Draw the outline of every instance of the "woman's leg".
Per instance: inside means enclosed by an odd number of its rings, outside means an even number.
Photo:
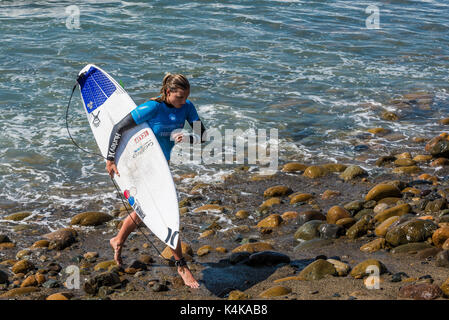
[[[181,277],[186,285],[192,288],[198,288],[200,284],[196,281],[186,264],[185,266],[178,266],[178,273]],[[176,249],[171,249],[172,252],[175,259],[175,260],[179,260],[183,257],[182,252],[182,248],[180,240],[178,236],[178,243]]]
[[[116,237],[110,239],[110,244],[114,250],[114,259],[119,266],[121,266],[122,262],[121,256],[121,252],[123,244],[131,232],[133,232],[141,221],[134,210],[131,214],[126,217],[119,232]]]

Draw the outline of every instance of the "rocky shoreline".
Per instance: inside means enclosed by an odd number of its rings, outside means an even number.
[[[202,285],[197,291],[184,286],[174,267],[158,256],[142,232],[159,248],[165,258],[170,259],[169,252],[146,228],[132,233],[123,250],[125,269],[119,269],[112,260],[113,256],[108,240],[116,234],[127,211],[119,205],[113,212],[86,212],[73,216],[70,227],[51,232],[43,225],[28,228],[19,222],[30,216],[27,212],[3,215],[2,220],[18,223],[13,231],[0,232],[0,299],[66,300],[71,299],[199,299],[278,299],[285,300],[308,299],[364,300],[387,299],[449,299],[449,207],[447,203],[449,168],[449,134],[442,134],[427,142],[425,149],[413,155],[408,152],[380,157],[375,164],[384,171],[374,177],[358,165],[285,163],[276,174],[265,177],[249,171],[247,166],[240,166],[220,183],[208,184],[203,183],[189,184],[195,173],[186,174],[177,178],[181,219],[183,250],[193,273]],[[438,173],[441,179],[434,175],[434,167],[440,167]],[[79,270],[79,289],[75,286]]]

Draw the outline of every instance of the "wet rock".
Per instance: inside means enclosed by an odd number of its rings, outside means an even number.
[[[100,212],[84,212],[79,214],[72,218],[70,225],[92,226],[97,226],[107,222],[113,219],[113,217],[108,214]]]
[[[368,215],[363,216],[363,217],[347,230],[346,234],[349,239],[355,239],[364,235],[368,232],[368,230],[372,228],[372,218]]]
[[[443,283],[440,288],[446,297],[449,297],[449,278],[447,279],[443,282]]]
[[[362,176],[366,176],[367,174],[367,172],[363,169],[361,167],[354,165],[350,165],[352,166],[347,167],[345,171],[341,173],[339,177],[344,180],[347,181],[354,179],[356,177]]]
[[[167,285],[162,283],[156,282],[151,288],[152,291],[155,292],[161,292],[168,291],[168,289]]]
[[[356,265],[352,270],[350,274],[353,278],[358,279],[360,279],[371,274],[371,273],[370,269],[374,267],[373,266],[379,270],[379,274],[384,274],[387,270],[384,264],[378,260],[374,259],[368,259]]]
[[[299,213],[295,211],[287,211],[282,214],[281,217],[284,220],[282,221],[297,220],[298,218]]]
[[[432,236],[433,232],[438,228],[433,222],[426,220],[411,220],[395,226],[392,226],[387,232],[385,238],[387,242],[393,246],[400,246],[398,245],[414,242],[421,242]]]
[[[384,198],[391,197],[396,197],[400,198],[402,196],[399,188],[393,185],[383,183],[385,184],[379,184],[372,188],[368,193],[365,198],[366,202],[367,201],[373,200],[378,201]]]
[[[417,166],[402,166],[404,167],[400,167],[394,168],[392,172],[398,174],[407,174],[418,173],[422,171],[423,170],[419,167]]]
[[[398,246],[392,249],[391,252],[393,254],[402,254],[404,253],[409,254],[413,254],[426,249],[432,248],[432,246],[427,243],[421,242],[416,242],[414,243],[409,243]]]
[[[290,198],[290,204],[296,204],[294,203],[304,202],[309,200],[314,197],[312,196],[314,195],[307,193],[300,193],[295,195]]]
[[[342,276],[343,277],[348,275],[350,270],[350,266],[347,264],[338,260],[332,259],[327,259],[327,262],[330,262],[334,267],[336,271],[338,276]]]
[[[274,207],[272,206],[281,204],[281,199],[277,197],[273,197],[273,198],[268,199],[262,203],[259,207],[259,210],[263,210],[264,209]]]
[[[330,224],[335,224],[336,222],[337,221],[344,218],[349,218],[352,216],[351,215],[345,208],[338,206],[332,206],[328,211],[326,217],[326,221]]]
[[[197,255],[200,256],[202,256],[206,255],[212,251],[213,249],[210,245],[206,245],[201,247],[197,250]]]
[[[449,159],[445,158],[438,158],[436,159],[430,163],[430,166],[433,167],[445,166],[449,165]]]
[[[272,214],[260,221],[257,225],[258,228],[273,228],[277,227],[282,223],[282,219],[280,215],[278,214]]]
[[[401,282],[403,278],[408,278],[408,275],[406,273],[402,272],[398,272],[398,273],[393,274],[390,281],[393,282]]]
[[[62,286],[62,283],[59,281],[54,279],[50,279],[48,280],[41,285],[45,288],[58,288]]]
[[[436,266],[441,267],[449,268],[449,250],[443,250],[436,255]]]
[[[338,274],[333,264],[325,260],[321,259],[320,259],[313,262],[306,267],[299,273],[298,278],[302,280],[318,280],[323,278],[327,275],[334,275]]]
[[[310,166],[305,170],[303,175],[309,178],[315,179],[316,178],[322,177],[330,173],[329,172],[329,171],[323,167],[321,166]]]
[[[321,166],[330,172],[342,172],[346,170],[347,166],[342,164],[334,163],[328,163],[330,164],[325,164]]]
[[[91,294],[93,295],[97,293],[99,288],[103,286],[113,286],[118,284],[121,283],[120,278],[118,274],[114,272],[106,272],[101,274],[87,280],[84,284],[83,288],[86,293]]]
[[[216,204],[207,204],[202,206],[201,206],[193,210],[194,213],[205,213],[209,212],[218,213],[223,213],[224,211],[224,207]]]
[[[64,293],[55,293],[50,295],[44,300],[69,300],[69,296],[68,298]]]
[[[426,212],[438,212],[447,208],[447,200],[443,198],[439,199],[435,199],[437,200],[427,202],[425,209]]]
[[[345,218],[337,220],[336,225],[341,226],[343,228],[347,229],[349,228],[357,222],[357,220],[353,218]]]
[[[372,217],[374,213],[373,210],[374,209],[361,209],[354,217],[354,219],[359,220],[363,218],[364,216],[368,216]]]
[[[12,214],[5,217],[2,219],[7,220],[16,221],[20,221],[26,218],[32,214],[31,212],[19,212]]]
[[[318,226],[318,231],[321,239],[336,239],[340,236],[344,234],[344,228],[336,224],[322,224]]]
[[[146,271],[147,269],[147,265],[141,261],[139,260],[134,260],[129,266],[129,268],[132,268],[138,271]]]
[[[0,243],[10,243],[11,241],[8,236],[1,234],[0,235]]]
[[[110,261],[105,261],[97,263],[94,267],[94,271],[110,270],[108,269],[114,266],[117,266],[117,262],[116,264],[115,260],[108,260]]]
[[[326,220],[326,216],[324,216],[321,212],[313,210],[308,211],[300,212],[298,215],[298,225],[302,225],[309,221],[316,220],[320,220],[324,221]]]
[[[443,292],[436,284],[431,284],[423,283],[421,284],[413,284],[405,286],[400,288],[399,293],[399,297],[412,299],[419,300],[432,300],[442,296]]]
[[[244,244],[232,250],[233,253],[238,252],[243,252],[243,251],[252,253],[262,251],[268,251],[273,249],[272,245],[268,243],[262,242],[253,242],[255,243],[250,243]]]
[[[50,242],[51,241],[45,240],[38,240],[40,241],[36,241],[31,247],[33,249],[41,248],[45,248],[49,246]]]
[[[276,265],[282,263],[288,263],[290,262],[290,258],[286,255],[278,252],[270,251],[261,251],[263,252],[254,253],[250,255],[247,264],[253,266],[262,266],[266,265],[271,266]]]
[[[234,290],[229,293],[228,300],[245,300],[250,299],[250,296],[241,291],[237,290]]]
[[[364,245],[360,248],[361,251],[371,253],[378,251],[385,248],[385,239],[383,238],[378,238]]]
[[[22,288],[15,288],[8,291],[7,292],[0,295],[0,298],[11,298],[13,297],[25,295],[34,292],[39,291],[39,288],[35,287],[24,287]]]
[[[30,275],[22,282],[21,287],[34,287],[38,285],[38,283],[35,276],[34,275]]]
[[[401,216],[410,212],[411,211],[411,207],[410,205],[406,203],[407,204],[401,204],[385,210],[375,215],[374,219],[379,222],[382,222],[389,218],[393,217],[394,216]]]
[[[297,241],[299,239],[306,240],[310,240],[312,239],[320,236],[320,234],[318,230],[319,226],[324,223],[322,220],[313,220],[305,223],[301,226],[300,226],[296,232],[295,231],[294,237]]]
[[[445,226],[438,229],[433,233],[432,237],[432,241],[435,246],[441,248],[447,239],[449,239],[449,226]]]
[[[249,214],[249,212],[245,210],[240,210],[236,212],[235,216],[239,219],[244,219],[248,218]]]
[[[433,157],[438,158],[440,157],[449,158],[449,141],[445,140],[441,140],[437,142],[431,147],[430,147],[428,151],[430,152]]]
[[[358,200],[354,200],[344,205],[344,209],[345,209],[351,212],[357,212],[361,210],[362,209],[365,202],[365,201]]]
[[[277,185],[279,186],[274,186],[269,188],[264,191],[264,197],[276,197],[285,196],[291,193],[292,192],[291,188],[281,185]]]
[[[51,249],[61,250],[72,245],[72,244],[76,242],[76,238],[75,238],[77,234],[76,231],[71,228],[63,228],[51,233],[43,235],[44,238],[50,241],[48,248]]]
[[[373,210],[376,215],[381,212],[386,210],[387,208],[388,210],[388,204],[384,203],[380,203],[376,205]]]
[[[422,250],[419,250],[417,254],[417,259],[424,260],[430,257],[434,257],[443,249],[432,247],[427,248]]]
[[[25,250],[20,250],[18,253],[17,251],[16,258],[19,260],[23,258],[32,254],[32,251],[27,249],[23,249]]]
[[[398,221],[400,217],[398,216],[393,216],[385,220],[381,223],[375,228],[375,235],[380,236],[378,237],[383,237],[386,235],[388,228],[392,225],[397,221]]]
[[[394,156],[382,156],[375,162],[376,166],[383,166],[388,163],[396,160],[396,157]]]
[[[27,260],[23,260],[19,261],[12,266],[12,272],[15,274],[23,273],[25,274],[30,271],[34,270],[35,268],[34,264]]]
[[[183,256],[187,258],[185,259],[188,259],[188,256],[193,256],[193,251],[190,245],[189,244],[182,241],[181,240],[181,244],[182,252]],[[166,247],[161,254],[162,257],[166,259],[170,259],[174,256],[173,255],[171,248],[168,246],[166,246]]]
[[[268,298],[286,295],[290,293],[291,291],[291,289],[287,287],[283,286],[276,286],[266,290],[259,294],[259,297],[264,298]]]
[[[201,233],[199,237],[199,239],[201,239],[213,236],[216,232],[216,231],[212,229],[213,230],[207,230]]]
[[[396,114],[390,111],[384,111],[383,113],[382,111],[381,118],[384,120],[391,121],[395,121],[399,120],[399,116]]]
[[[432,156],[430,155],[416,155],[413,159],[414,161],[419,162],[427,162],[431,160],[432,158]]]
[[[295,162],[292,162],[285,164],[282,169],[283,172],[292,172],[305,171],[307,168],[307,166],[303,164]]]
[[[296,246],[294,249],[295,252],[303,251],[312,249],[319,248],[330,245],[333,243],[333,240],[329,239],[321,239],[317,238],[311,240],[305,241]]]
[[[394,165],[399,166],[412,166],[416,165],[416,162],[414,160],[406,158],[402,158],[404,159],[398,159],[394,161]]]

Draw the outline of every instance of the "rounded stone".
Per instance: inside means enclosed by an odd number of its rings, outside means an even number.
[[[15,274],[23,273],[25,274],[30,271],[34,270],[35,268],[34,264],[27,260],[23,260],[19,261],[12,266],[12,272]]]
[[[280,215],[278,214],[272,214],[260,221],[257,225],[258,228],[273,228],[277,227],[282,223],[282,219]]]
[[[359,176],[363,176],[367,175],[367,172],[363,169],[361,167],[354,165],[350,165],[352,166],[347,167],[344,172],[341,173],[339,177],[344,180],[347,181],[354,179],[354,178]]]
[[[372,217],[368,215],[363,216],[363,217],[347,230],[346,234],[349,239],[355,239],[364,235],[371,229],[372,223]]]
[[[399,188],[393,185],[389,184],[378,184],[369,191],[365,198],[366,201],[374,200],[377,201],[387,197],[402,197],[401,192]]]
[[[305,240],[310,240],[312,239],[320,236],[320,234],[318,230],[319,226],[325,222],[321,220],[312,220],[305,223],[297,229],[297,230],[294,235],[294,237],[297,241],[298,239]]]
[[[259,297],[264,298],[268,298],[286,295],[290,293],[291,291],[291,289],[287,287],[283,286],[276,286],[266,290],[261,293],[260,293]]]
[[[313,195],[308,193],[300,193],[290,198],[290,204],[294,204],[300,202],[304,202],[313,198]]]
[[[326,217],[326,221],[330,224],[334,224],[339,220],[345,218],[351,218],[351,214],[345,208],[338,206],[332,206],[328,211]]]
[[[235,216],[239,219],[244,219],[248,218],[249,214],[249,212],[245,210],[240,210],[236,212]]]
[[[442,247],[443,245],[449,237],[449,227],[441,227],[434,232],[432,236],[432,240],[435,246],[438,247]]]
[[[393,217],[394,216],[401,216],[410,212],[412,208],[409,204],[405,203],[406,204],[401,204],[385,210],[375,215],[374,219],[379,222],[382,222],[389,218]]]
[[[421,283],[419,284],[413,284],[405,286],[400,288],[399,293],[399,297],[412,299],[419,300],[432,300],[437,298],[444,294],[443,293],[442,290],[435,284]]]
[[[305,171],[307,168],[307,166],[303,164],[295,162],[292,162],[285,164],[282,169],[283,172],[292,172]]]
[[[412,242],[421,242],[432,236],[433,232],[438,228],[432,221],[415,219],[413,220],[407,221],[396,226],[392,226],[387,232],[385,238],[387,242],[393,246],[396,246]]]
[[[108,214],[101,212],[84,212],[79,214],[72,218],[70,225],[92,226],[97,226],[107,222],[113,219],[113,217]]]
[[[302,280],[318,280],[323,278],[327,275],[336,275],[337,273],[336,269],[333,264],[327,261],[322,259],[318,259],[307,266],[299,273],[298,278]]]
[[[264,191],[264,197],[270,197],[285,196],[292,192],[292,191],[289,187],[281,185],[277,185],[279,186],[274,186],[269,188]]]
[[[378,260],[374,259],[368,259],[356,265],[352,270],[350,274],[353,278],[360,279],[371,274],[372,270],[378,270],[380,274],[385,273],[387,270],[384,264]]]
[[[309,221],[316,220],[326,220],[326,216],[321,213],[321,212],[315,210],[312,210],[308,211],[304,211],[299,213],[298,216],[298,225],[302,225],[307,222]]]
[[[385,220],[376,227],[374,232],[376,233],[374,234],[380,237],[384,237],[386,234],[389,227],[401,218],[398,216],[393,216]]]
[[[328,170],[321,166],[310,166],[305,170],[303,175],[309,178],[315,179],[316,178],[322,177],[328,174],[329,172]]]

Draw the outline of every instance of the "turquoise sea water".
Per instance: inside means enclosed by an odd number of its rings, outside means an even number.
[[[307,162],[349,162],[359,157],[366,159],[366,168],[370,168],[373,159],[391,150],[406,151],[412,136],[430,137],[445,130],[435,122],[449,114],[449,3],[443,0],[413,1],[400,0],[382,1],[235,1],[4,1],[0,2],[0,129],[0,214],[24,209],[49,216],[56,211],[110,208],[118,199],[106,174],[103,161],[78,151],[68,139],[65,127],[65,108],[77,74],[87,63],[95,63],[121,82],[138,105],[156,95],[165,72],[181,72],[189,78],[192,88],[190,97],[208,128],[229,129],[279,129],[279,161],[295,160]],[[95,152],[95,145],[77,91],[71,105],[70,127],[75,139],[84,147]],[[172,168],[174,175],[188,171],[197,171],[202,174],[198,179],[213,180],[232,169],[232,165],[214,167],[192,165]],[[425,105],[412,104],[405,109],[392,102],[407,93],[426,92],[432,97]],[[372,28],[366,8],[375,5],[379,10],[379,29]],[[375,126],[390,129],[390,136],[372,139],[366,130]],[[380,115],[385,109],[400,114],[400,121],[384,121]],[[75,16],[79,9],[79,27]],[[67,7],[76,4],[75,12]]]

